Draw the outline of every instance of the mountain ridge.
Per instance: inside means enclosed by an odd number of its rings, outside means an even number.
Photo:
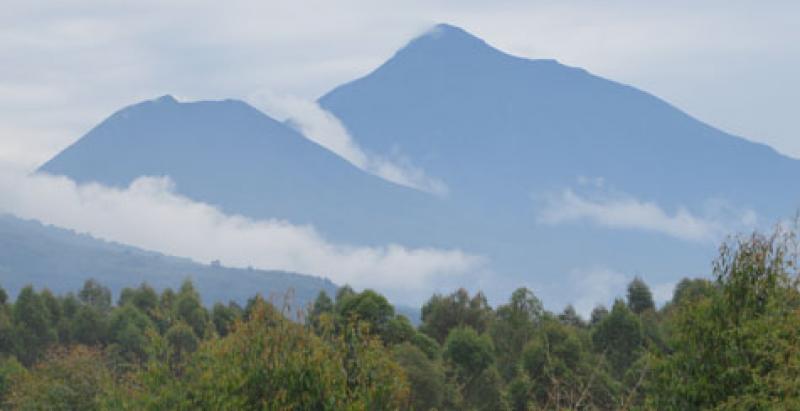
[[[312,301],[321,290],[333,295],[338,287],[328,279],[305,274],[274,270],[244,269],[225,267],[218,264],[201,264],[190,259],[170,256],[157,252],[95,238],[89,235],[41,223],[35,220],[25,220],[6,214],[0,215],[0,285],[14,296],[24,286],[31,285],[58,293],[70,292],[80,289],[84,281],[91,278],[110,288],[117,296],[122,289],[146,283],[160,290],[169,287],[176,290],[184,279],[191,279],[207,303],[235,301],[243,305],[258,292],[266,298],[280,298],[292,289],[295,304],[301,307]]]

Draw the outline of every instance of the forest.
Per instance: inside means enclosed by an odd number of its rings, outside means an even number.
[[[146,284],[123,290],[115,302],[109,289],[92,279],[74,293],[59,295],[27,286],[13,299],[0,290],[0,408],[14,410],[248,410],[597,410],[800,409],[800,295],[798,288],[796,231],[778,227],[773,232],[734,237],[721,244],[708,278],[680,280],[670,301],[658,308],[645,281],[636,277],[609,307],[597,306],[588,318],[581,318],[570,305],[560,312],[546,311],[532,289],[518,288],[504,304],[492,308],[482,294],[459,289],[449,294],[433,295],[422,308],[421,324],[416,327],[377,292],[341,287],[335,295],[321,293],[309,307],[293,307],[290,294],[282,301],[267,301],[256,294],[244,307],[234,303],[206,305],[189,279],[177,290],[157,291]]]

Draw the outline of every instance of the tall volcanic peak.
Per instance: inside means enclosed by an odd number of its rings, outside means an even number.
[[[440,60],[455,61],[465,64],[481,64],[485,61],[496,62],[509,59],[541,63],[553,64],[563,67],[553,59],[529,59],[517,57],[498,49],[472,34],[459,27],[448,24],[438,24],[419,36],[413,39],[396,53],[394,57],[387,62],[387,64],[397,60]]]
[[[360,145],[379,156],[397,153],[447,183],[454,198],[469,192],[464,201],[504,198],[504,204],[517,203],[521,211],[529,206],[530,193],[568,186],[581,176],[598,176],[616,189],[672,207],[687,206],[700,208],[711,197],[774,212],[796,206],[796,197],[781,192],[779,180],[800,173],[800,162],[788,159],[767,148],[717,130],[697,120],[647,92],[548,60],[527,59],[506,54],[459,28],[442,23],[412,41],[370,74],[335,89],[318,100],[322,106],[340,119]],[[754,190],[746,196],[743,185]],[[740,164],[751,164],[744,170]]]

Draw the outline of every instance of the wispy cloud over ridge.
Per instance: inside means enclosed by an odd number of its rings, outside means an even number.
[[[291,96],[279,96],[272,93],[261,92],[250,95],[249,102],[269,114],[288,122],[309,139],[335,153],[357,167],[391,182],[439,196],[446,196],[449,188],[443,181],[427,175],[422,169],[413,165],[406,159],[389,159],[367,152],[361,148],[338,118],[314,102]]]
[[[447,279],[477,272],[485,264],[484,259],[455,249],[411,248],[396,244],[369,247],[331,243],[311,226],[294,224],[279,219],[254,220],[240,216],[227,215],[210,205],[193,201],[176,194],[169,178],[145,177],[137,179],[126,189],[114,189],[95,184],[79,185],[66,178],[43,175],[28,176],[21,173],[0,169],[0,211],[91,234],[99,238],[115,241],[207,263],[218,259],[228,266],[287,270],[325,276],[340,284],[348,283],[360,288],[377,288],[399,303],[419,304],[421,298]]]
[[[654,202],[641,200],[624,193],[614,193],[604,190],[600,193],[588,194],[581,194],[569,187],[557,193],[548,195],[537,217],[538,223],[553,225],[582,221],[586,221],[600,226],[618,229],[633,229],[657,232],[682,240],[705,243],[714,242],[735,230],[744,227],[752,227],[756,224],[757,216],[751,209],[735,212],[721,212],[720,207],[711,215],[700,216],[683,207],[679,207],[672,214]]]

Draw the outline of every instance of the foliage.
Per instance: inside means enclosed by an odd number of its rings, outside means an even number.
[[[90,279],[79,292],[61,296],[26,286],[13,301],[0,289],[0,409],[104,409],[139,410],[184,409],[328,409],[332,410],[435,409],[441,410],[620,409],[800,409],[800,295],[796,259],[798,248],[793,232],[780,230],[769,236],[756,234],[724,244],[714,265],[714,280],[684,279],[676,287],[672,300],[657,308],[647,284],[638,276],[629,285],[624,299],[616,299],[610,310],[598,305],[585,322],[570,304],[560,313],[548,312],[530,289],[516,289],[507,302],[493,310],[481,292],[471,295],[461,288],[448,295],[434,294],[422,308],[422,324],[416,328],[378,292],[341,287],[333,299],[321,292],[304,316],[289,318],[291,303],[278,309],[256,294],[245,306],[217,303],[209,310],[188,279],[177,292],[165,288],[160,293],[146,284],[123,290],[115,306],[106,287]]]
[[[27,371],[14,357],[6,357],[4,358],[0,358],[0,408],[5,403],[10,392],[14,381],[22,378]]]
[[[411,409],[422,410],[438,409],[442,404],[445,391],[445,377],[441,365],[429,357],[417,347],[408,343],[404,343],[394,347],[393,354],[395,360],[402,367],[409,382],[410,392],[408,405]]]
[[[360,327],[354,325],[341,335],[316,336],[306,328],[282,318],[273,308],[258,302],[247,321],[240,323],[230,335],[223,339],[213,339],[203,344],[179,378],[157,362],[151,363],[139,378],[145,388],[125,403],[125,407],[135,409],[141,408],[158,409],[168,408],[217,410],[234,409],[262,409],[369,410],[396,409],[407,400],[408,393],[402,369],[393,361],[379,341],[367,336]]]
[[[596,325],[592,332],[592,340],[596,351],[602,353],[608,360],[612,371],[617,378],[621,378],[628,369],[638,358],[642,354],[643,344],[643,335],[640,320],[621,300],[617,300],[614,304],[611,312]]]
[[[637,315],[649,311],[655,310],[655,304],[653,300],[652,294],[648,286],[641,278],[636,276],[627,287],[627,303],[630,310]]]
[[[96,350],[81,346],[72,348],[61,348],[50,352],[45,360],[26,373],[17,373],[6,402],[7,406],[12,409],[31,410],[99,410],[106,386],[114,380],[102,354]]]
[[[693,298],[682,298],[672,319],[672,354],[657,356],[652,379],[649,384],[649,403],[656,408],[697,409],[711,408],[726,409],[794,409],[800,407],[800,357],[798,353],[800,337],[800,295],[797,289],[796,240],[793,233],[779,229],[770,236],[756,234],[745,238],[739,238],[723,245],[713,267],[719,292],[693,293]]]
[[[498,369],[507,380],[511,380],[515,375],[518,368],[518,363],[522,350],[535,334],[544,314],[543,304],[528,288],[519,288],[513,292],[509,303],[498,307],[490,331],[497,358]]]
[[[29,366],[38,361],[52,343],[56,342],[57,334],[52,321],[51,314],[46,305],[43,298],[34,291],[32,287],[25,287],[20,293],[14,306],[13,315],[14,331],[16,338],[16,345],[15,350],[17,358],[24,364]]]
[[[467,326],[481,333],[487,330],[492,316],[492,311],[484,295],[480,292],[471,297],[466,290],[462,288],[448,296],[435,295],[422,307],[422,319],[423,323],[420,330],[441,344],[447,337],[452,329],[461,326]]]

